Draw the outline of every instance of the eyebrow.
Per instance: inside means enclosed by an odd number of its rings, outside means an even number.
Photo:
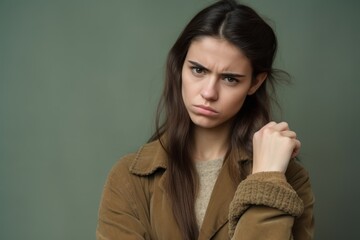
[[[227,72],[219,74],[224,77],[228,77],[237,78],[245,77],[246,75],[234,73],[225,73]],[[194,61],[188,60],[188,62],[195,66],[203,69],[208,72],[212,72],[210,70],[199,63],[198,63]]]

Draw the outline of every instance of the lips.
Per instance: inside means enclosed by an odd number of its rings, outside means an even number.
[[[195,111],[198,114],[208,116],[215,116],[219,114],[219,112],[212,108],[207,106],[201,105],[194,105]]]
[[[209,107],[202,105],[195,105],[195,107],[210,111],[216,113],[218,113],[216,110],[210,107]]]

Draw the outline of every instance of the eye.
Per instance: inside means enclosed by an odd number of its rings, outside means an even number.
[[[197,66],[192,66],[191,68],[191,72],[192,71],[194,75],[203,75],[205,73],[205,69],[201,67]]]
[[[228,76],[224,76],[223,79],[226,83],[231,84],[233,85],[238,83],[239,81],[239,80],[233,77]]]

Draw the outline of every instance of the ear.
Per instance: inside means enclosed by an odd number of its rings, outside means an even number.
[[[254,94],[261,85],[265,80],[267,77],[267,73],[265,72],[264,72],[257,74],[257,75],[248,92],[248,95],[250,95]]]

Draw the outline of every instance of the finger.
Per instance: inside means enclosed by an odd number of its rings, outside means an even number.
[[[273,129],[277,131],[282,131],[289,130],[289,126],[287,122],[281,122],[277,124],[276,124],[272,126],[271,125],[272,129]]]
[[[298,155],[300,151],[301,146],[301,142],[297,139],[293,140],[295,141],[295,146],[293,152],[291,156],[291,158],[293,158],[297,156],[298,156]]]
[[[263,126],[263,128],[266,128],[275,126],[277,123],[273,121],[270,122]]]
[[[281,131],[280,133],[282,136],[291,138],[295,139],[297,136],[297,135],[294,131],[288,130],[284,131]]]

